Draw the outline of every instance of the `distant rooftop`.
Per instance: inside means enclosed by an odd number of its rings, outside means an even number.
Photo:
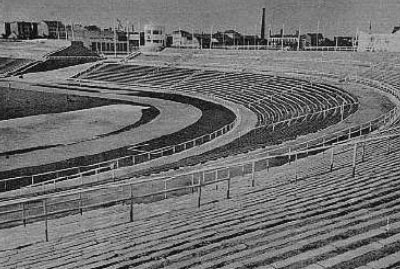
[[[400,26],[395,26],[392,32],[392,34],[397,32],[400,31]]]

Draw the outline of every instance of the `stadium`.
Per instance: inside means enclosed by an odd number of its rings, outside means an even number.
[[[247,50],[166,48],[160,52],[135,52],[121,59],[104,58],[77,43],[60,46],[59,42],[23,42],[3,45],[0,60],[0,164],[0,263],[2,268],[313,268],[396,268],[400,267],[399,179],[399,116],[400,98],[399,55],[391,52]]]

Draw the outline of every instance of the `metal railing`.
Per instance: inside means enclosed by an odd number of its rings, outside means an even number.
[[[189,149],[195,146],[201,145],[216,138],[232,129],[236,122],[235,121],[212,133],[198,137],[186,142],[147,152],[135,155],[130,155],[86,166],[80,166],[63,169],[32,175],[22,176],[5,179],[0,180],[3,191],[12,190],[12,181],[24,182],[29,187],[42,186],[51,182],[55,189],[57,182],[72,179],[80,179],[80,184],[83,184],[83,177],[96,175],[100,173],[134,165],[152,160],[157,158],[166,156]],[[392,111],[375,119],[357,126],[353,126],[322,137],[317,138],[297,145],[296,148],[307,148],[313,145],[323,145],[328,144],[334,140],[338,141],[347,137],[347,140],[353,136],[352,129],[360,129],[363,133],[366,129],[370,132],[379,128],[379,124],[386,124],[399,115],[396,107]],[[340,109],[343,118],[345,106],[351,106],[359,104],[357,103],[343,104],[339,106],[303,115],[257,127],[256,129],[270,127],[274,130],[277,125],[287,123],[289,126],[292,121],[307,117],[311,115],[324,114],[324,115],[330,111]],[[380,89],[391,94],[400,100],[400,96],[395,89],[390,89],[390,86],[374,80],[357,77],[355,81],[374,86],[379,86]],[[111,179],[115,179],[114,172]],[[285,146],[280,147],[282,150]]]
[[[55,186],[57,182],[66,180],[79,178],[82,180],[83,177],[94,175],[104,172],[143,163],[158,158],[175,154],[209,142],[227,133],[234,128],[237,122],[237,117],[234,121],[213,132],[197,137],[185,142],[168,146],[158,149],[137,154],[130,155],[114,159],[85,166],[79,166],[42,173],[3,179],[0,180],[0,190],[5,191],[12,190],[13,184],[34,186],[40,184],[52,182]],[[136,151],[133,148],[132,151]]]
[[[277,147],[275,151],[287,148],[283,153],[263,152],[254,152],[249,160],[243,160],[237,155],[231,164],[218,164],[201,168],[194,171],[183,173],[177,172],[174,176],[166,177],[156,177],[141,179],[133,179],[85,189],[75,189],[63,192],[47,194],[33,198],[20,199],[0,202],[0,227],[23,224],[36,221],[44,221],[44,239],[49,240],[48,219],[76,212],[82,215],[84,211],[122,203],[129,205],[129,219],[132,223],[134,214],[133,206],[135,202],[151,201],[163,199],[182,194],[197,193],[197,206],[201,207],[202,189],[206,186],[226,182],[226,199],[231,198],[231,180],[237,176],[250,175],[250,187],[254,187],[256,183],[256,172],[268,170],[274,166],[284,164],[295,165],[293,178],[288,179],[288,183],[296,181],[300,179],[298,172],[298,160],[303,157],[328,151],[330,158],[328,168],[329,172],[333,172],[336,162],[335,156],[342,150],[352,154],[352,161],[348,165],[351,169],[351,176],[355,177],[358,164],[365,161],[366,147],[386,140],[400,137],[400,133],[393,129],[395,133],[382,136],[370,137],[363,137],[363,134],[367,134],[384,126],[390,124],[400,116],[397,106],[387,113],[371,121],[325,136],[304,142],[293,147]],[[372,80],[367,79],[360,82],[376,86],[377,82],[380,88],[399,99],[399,93],[389,86]],[[342,142],[356,136],[361,139]],[[312,162],[307,165],[321,165]]]
[[[76,189],[59,193],[48,194],[31,198],[0,202],[0,227],[7,227],[40,221],[44,221],[44,240],[49,241],[49,230],[48,220],[69,214],[82,214],[86,211],[118,204],[125,204],[129,206],[128,213],[130,222],[134,222],[134,204],[166,199],[184,194],[197,193],[197,206],[200,207],[202,203],[202,190],[207,186],[226,182],[226,199],[230,199],[233,190],[231,186],[232,180],[236,177],[249,182],[249,187],[256,187],[256,172],[267,171],[277,165],[287,164],[294,167],[294,171],[286,180],[286,184],[307,178],[308,174],[303,177],[299,176],[299,168],[298,159],[324,152],[329,154],[329,163],[326,170],[330,172],[334,171],[335,165],[342,163],[334,157],[343,153],[352,153],[352,161],[345,166],[351,167],[351,176],[355,178],[357,165],[365,161],[367,147],[386,140],[400,137],[400,133],[377,137],[367,138],[341,143],[336,143],[306,150],[299,150],[276,155],[263,156],[246,161],[240,161],[227,165],[222,164],[211,168],[207,167],[170,177],[158,177],[147,179],[121,182],[84,189]],[[306,165],[317,165],[321,170],[320,163],[312,162]],[[250,176],[245,180],[243,176]]]
[[[40,186],[44,187],[45,184],[52,183],[55,190],[57,182],[66,180],[79,178],[80,185],[84,185],[84,181],[83,177],[96,175],[100,173],[109,171],[124,167],[131,166],[154,159],[154,156],[158,154],[162,157],[173,154],[191,148],[192,143],[195,146],[203,144],[206,137],[209,142],[219,136],[224,134],[234,127],[235,121],[231,125],[230,129],[227,129],[228,125],[210,134],[199,137],[187,142],[154,150],[137,155],[127,156],[91,165],[68,168],[45,173],[37,174],[30,176],[24,176],[1,180],[0,182],[4,181],[4,189],[7,190],[7,181],[20,180],[29,178],[30,182],[29,186],[20,188],[22,194],[23,189]],[[343,121],[345,107],[348,106],[358,105],[358,103],[352,104],[345,104],[327,109],[306,114],[261,126],[256,127],[255,129],[266,128],[270,128],[274,131],[276,126],[280,124],[288,124],[289,127],[291,122],[306,118],[313,115],[323,114],[324,116],[330,111],[339,109],[341,111],[342,119]],[[347,129],[339,131],[329,136],[332,139],[325,137],[308,142],[306,147],[317,143],[317,141],[322,139],[319,144],[324,144],[334,140],[339,141],[341,137],[345,136],[349,138],[353,135],[351,130],[358,127],[351,127]],[[369,130],[369,132],[376,129],[374,120],[361,126],[364,126],[363,130]],[[34,180],[37,178],[45,178],[55,174],[55,177],[47,180]],[[115,179],[115,173],[112,174],[112,179]],[[58,175],[68,174],[64,176],[60,176]],[[169,151],[171,154],[167,154]]]

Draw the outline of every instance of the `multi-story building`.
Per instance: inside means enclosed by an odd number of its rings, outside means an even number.
[[[5,25],[2,23],[0,23],[0,38],[5,38]]]
[[[285,34],[283,29],[281,29],[279,34],[274,34],[270,31],[269,35],[265,44],[272,48],[281,49],[290,49],[295,50],[299,47],[300,43],[298,42],[300,42],[299,37],[300,39],[299,33],[297,30],[295,34]]]
[[[354,40],[355,38],[351,36],[335,36],[334,38],[334,42],[335,46],[342,47],[352,47],[354,44]]]
[[[322,46],[324,41],[324,38],[322,33],[307,33],[305,36],[305,46],[307,47],[311,47]]]
[[[144,49],[149,50],[160,50],[166,46],[166,38],[165,27],[163,26],[152,24],[148,24],[144,26],[144,30],[145,40]]]
[[[195,35],[194,33],[190,33],[186,31],[182,30],[172,31],[172,42],[171,46],[173,47],[184,48],[200,48],[200,44],[199,39]]]
[[[19,39],[33,39],[38,37],[38,23],[32,22],[19,21],[15,21],[13,22],[6,22],[5,25],[5,34],[6,38]]]
[[[46,38],[51,39],[67,39],[67,34],[65,25],[60,21],[42,21],[38,23],[38,37]]]
[[[400,52],[400,31],[396,31],[393,33],[373,33],[359,32],[357,36],[357,41],[358,45],[357,50],[360,51],[369,51],[373,52],[377,51],[390,52]]]

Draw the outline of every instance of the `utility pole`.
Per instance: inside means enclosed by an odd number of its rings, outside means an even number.
[[[281,46],[282,52],[284,49],[284,31],[285,25],[283,23],[282,33]]]
[[[57,37],[58,41],[60,39],[59,28],[58,20],[56,17],[57,22],[56,20],[56,25]]]
[[[130,52],[129,45],[130,41],[129,43],[129,20],[127,20],[127,24],[126,29],[127,29],[126,33],[127,43],[127,54],[128,56]]]
[[[318,20],[317,28],[316,39],[316,45],[318,51],[319,45],[319,32],[320,24],[320,20]]]
[[[299,25],[298,34],[298,38],[297,51],[301,50],[300,49],[300,36],[301,38],[300,31],[300,27]]]
[[[212,48],[212,44],[213,40],[212,42],[213,36],[213,24],[211,27],[210,43],[210,51]]]
[[[195,41],[194,38],[195,40],[194,34],[194,30],[192,26],[192,43],[191,47],[194,48],[195,42]]]
[[[115,22],[116,22],[114,18],[114,55],[116,59],[117,55],[117,34]]]

